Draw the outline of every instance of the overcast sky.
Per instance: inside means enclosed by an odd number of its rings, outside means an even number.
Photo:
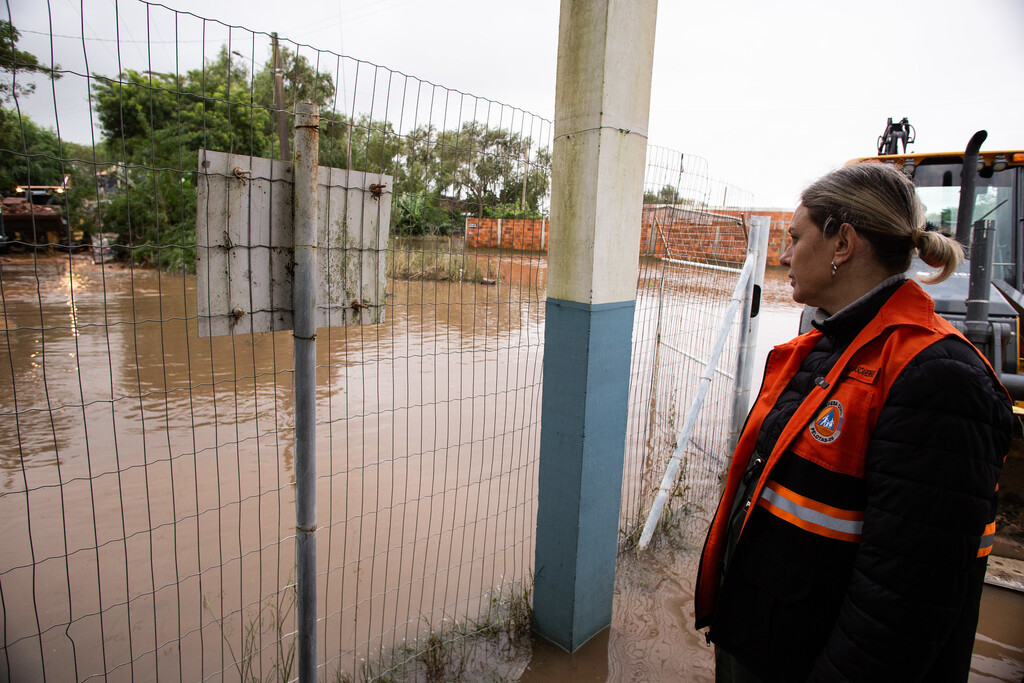
[[[1024,149],[1024,0],[864,0],[844,4],[813,0],[662,0],[658,8],[649,142],[707,159],[712,176],[748,190],[759,207],[793,207],[804,184],[851,158],[872,155],[887,118],[909,117],[917,132],[916,152],[961,150],[977,129],[989,131],[983,150]],[[557,0],[363,0],[246,0],[164,0],[167,7],[259,31],[274,31],[291,40],[379,64],[444,86],[506,103],[553,119],[559,9]],[[151,56],[156,70],[171,69],[173,28],[161,19],[150,24],[150,52],[146,55],[146,6],[136,0],[118,0],[116,23],[113,0],[83,0],[70,0],[8,0],[0,16],[9,14],[23,35],[20,45],[49,63],[51,33],[55,60],[65,68],[84,69],[82,41],[63,37],[85,35],[90,72],[117,73],[117,64],[142,70]],[[52,127],[58,119],[62,134],[78,142],[90,142],[89,112],[82,79],[66,78],[58,83],[56,115],[49,84],[43,82],[23,107],[36,121]],[[191,23],[179,25],[179,59],[188,62],[201,38]],[[150,17],[168,17],[167,11],[152,7]],[[181,70],[198,67],[199,56]],[[120,48],[115,40],[115,25],[120,27]]]

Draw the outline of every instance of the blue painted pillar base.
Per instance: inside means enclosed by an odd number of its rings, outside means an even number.
[[[627,414],[634,301],[594,305],[548,298],[546,305],[546,323],[534,595],[534,631],[571,653],[611,623]]]

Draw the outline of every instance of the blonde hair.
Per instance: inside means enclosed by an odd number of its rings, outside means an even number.
[[[827,174],[807,187],[801,195],[801,202],[812,220],[827,237],[834,235],[842,224],[848,223],[871,244],[877,261],[892,275],[908,270],[915,249],[923,262],[939,270],[922,280],[928,283],[941,282],[950,276],[963,259],[963,250],[958,242],[940,233],[924,230],[925,221],[923,209],[910,180],[890,163],[862,162],[849,165]]]

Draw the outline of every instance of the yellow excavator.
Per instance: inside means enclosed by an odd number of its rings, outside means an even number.
[[[864,159],[896,164],[913,180],[925,209],[927,229],[940,231],[960,241],[969,257],[955,274],[943,283],[926,287],[936,304],[936,311],[955,325],[989,358],[1015,401],[1024,401],[1024,346],[1021,341],[1020,320],[1024,312],[1024,207],[1024,150],[981,151],[987,132],[979,131],[973,135],[964,151],[943,153],[906,153],[907,144],[914,142],[916,132],[906,117],[895,123],[891,117],[878,141],[878,155]],[[922,263],[915,260],[910,273],[931,271]]]

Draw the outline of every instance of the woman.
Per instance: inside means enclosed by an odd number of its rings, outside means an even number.
[[[916,283],[904,278],[914,252],[937,271],[931,282],[948,278],[962,259],[960,245],[939,233],[923,231],[923,213],[911,182],[891,165],[864,162],[832,172],[805,189],[789,230],[791,241],[780,262],[788,267],[794,300],[817,308],[812,331],[774,349],[766,364],[763,386],[735,450],[723,496],[705,544],[696,590],[696,624],[716,646],[718,681],[966,681],[996,508],[996,485],[1011,435],[1011,402],[986,360],[948,323],[934,313],[933,302]]]

